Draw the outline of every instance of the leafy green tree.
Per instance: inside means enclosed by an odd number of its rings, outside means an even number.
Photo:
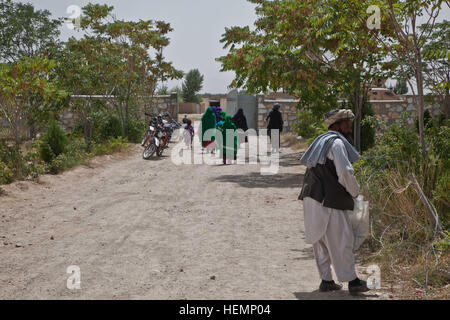
[[[369,34],[374,37],[379,45],[387,54],[387,58],[393,61],[403,78],[407,80],[413,94],[416,95],[416,101],[419,124],[419,137],[423,155],[427,153],[427,149],[424,132],[424,86],[425,88],[424,58],[427,51],[425,47],[429,42],[433,40],[432,33],[434,29],[443,4],[448,5],[448,1],[442,0],[413,0],[409,1],[399,0],[365,0],[361,1],[351,0],[342,0],[347,8],[351,8],[357,2],[362,6],[376,5],[380,10],[383,27],[379,29],[369,29]],[[414,85],[411,80],[413,77],[415,81]]]
[[[0,0],[0,62],[14,62],[26,57],[34,57],[40,55],[48,55],[52,47],[58,42],[59,33],[59,28],[62,22],[62,19],[51,19],[51,13],[47,10],[35,10],[32,4],[26,3],[14,2],[10,0]]]
[[[108,94],[112,91],[108,86],[108,82],[104,81],[108,76],[108,72],[113,70],[115,61],[107,54],[101,54],[106,52],[104,43],[99,42],[92,38],[84,38],[79,40],[72,38],[54,54],[58,62],[56,68],[57,78],[66,90],[73,95],[70,105],[71,109],[75,112],[83,127],[83,133],[86,145],[86,150],[90,150],[95,122],[95,113],[99,111],[101,106],[95,96],[104,93]],[[84,98],[79,97],[84,95]]]
[[[169,94],[169,90],[168,86],[164,85],[162,85],[158,88],[156,93],[159,95],[167,95]]]
[[[394,92],[399,95],[406,94],[408,93],[408,88],[406,80],[400,79],[398,79],[394,88],[393,89]]]
[[[80,28],[87,33],[82,40],[89,44],[87,48],[95,43],[102,48],[100,54],[104,55],[109,68],[107,70],[106,75],[102,80],[108,88],[105,92],[107,96],[111,96],[110,102],[114,107],[123,124],[125,135],[128,135],[128,127],[132,107],[137,105],[138,95],[147,97],[152,101],[158,81],[164,82],[169,79],[178,79],[182,77],[182,73],[174,68],[170,62],[166,62],[163,55],[164,48],[168,46],[169,42],[167,35],[172,29],[169,24],[163,21],[125,21],[117,19],[112,15],[113,7],[105,5],[89,4],[83,8],[83,17]]]
[[[58,45],[59,29],[62,19],[51,19],[51,13],[47,10],[36,10],[32,4],[26,3],[14,2],[10,0],[0,0],[0,62],[11,63],[16,62],[26,57],[32,58],[38,56],[43,56],[51,58],[52,54],[53,48]],[[43,97],[38,94],[29,97],[28,104],[31,111],[26,121],[30,137],[34,137],[36,132],[36,127],[44,123],[54,116],[47,108],[41,108],[45,103]],[[62,101],[60,106],[54,105],[53,110],[64,108],[64,103]]]
[[[433,94],[437,96],[439,102],[443,105],[446,118],[450,118],[450,95],[449,93],[450,87],[450,24],[449,20],[445,20],[441,23],[436,23],[433,29],[428,42],[424,47],[424,64],[423,68],[424,72],[424,84]]]
[[[182,89],[178,86],[176,86],[171,89],[170,88],[170,93],[177,93],[178,98],[178,102],[183,102],[182,93]]]
[[[49,163],[55,158],[64,152],[65,152],[68,144],[68,140],[66,134],[59,125],[56,120],[51,120],[47,131],[43,137],[41,142],[39,146],[39,150],[41,159],[47,163]]]
[[[318,122],[325,111],[340,107],[342,99],[350,102],[355,112],[355,144],[360,148],[360,128],[363,102],[368,93],[368,84],[375,78],[384,73],[381,68],[383,55],[377,48],[376,43],[367,35],[366,24],[357,19],[360,13],[358,4],[355,8],[343,8],[340,1],[322,1],[316,0],[300,1],[280,0],[276,1],[260,0],[248,0],[257,4],[256,13],[258,18],[255,22],[255,31],[251,30],[249,26],[227,28],[221,40],[229,50],[228,54],[217,59],[222,65],[222,71],[234,71],[236,76],[230,87],[237,87],[253,93],[282,90],[300,98],[299,109],[310,109]]]
[[[10,64],[0,64],[0,117],[7,121],[14,140],[17,146],[21,143],[20,127],[24,120],[28,118],[33,111],[33,108],[29,102],[31,98],[37,95],[41,97],[43,103],[41,107],[43,109],[67,97],[67,92],[61,89],[58,82],[51,80],[50,74],[54,71],[55,62],[41,57],[35,57],[33,58],[26,58]]]
[[[200,99],[198,93],[203,87],[204,76],[200,73],[198,69],[193,69],[186,74],[185,79],[182,85],[182,94],[184,102],[190,102],[199,103]]]
[[[99,110],[95,95],[103,95],[114,109],[121,122],[126,136],[129,136],[129,124],[135,122],[131,120],[133,113],[137,113],[140,99],[152,99],[158,82],[182,77],[182,73],[173,68],[171,63],[164,61],[163,50],[170,42],[166,35],[171,30],[170,25],[162,21],[150,21],[129,22],[117,19],[112,15],[113,7],[103,5],[89,4],[83,8],[83,16],[79,29],[85,33],[81,39],[71,38],[58,53],[59,69],[59,77],[67,89],[75,95],[84,95],[84,99],[73,99],[72,104],[83,124],[86,147],[90,148],[94,123],[94,115]]]

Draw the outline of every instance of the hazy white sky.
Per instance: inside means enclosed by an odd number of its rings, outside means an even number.
[[[89,0],[14,0],[18,2],[31,2],[36,8],[49,10],[56,17],[68,17],[67,8],[72,5],[82,7],[90,2],[111,5],[115,7],[114,12],[119,19],[132,20],[163,20],[170,23],[174,31],[169,34],[171,43],[165,52],[166,59],[173,62],[175,67],[186,72],[197,67],[205,78],[202,93],[225,93],[234,76],[234,72],[220,73],[220,64],[214,59],[227,53],[219,41],[226,27],[238,25],[252,25],[256,18],[254,10],[254,5],[245,0]],[[78,36],[82,34],[63,26],[61,30],[62,40],[66,39],[71,36]],[[450,19],[450,8],[445,4],[439,20]],[[181,81],[173,81],[166,84],[171,88],[177,85],[181,85]]]

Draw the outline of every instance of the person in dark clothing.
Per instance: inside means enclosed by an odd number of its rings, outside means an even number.
[[[273,105],[273,109],[271,110],[266,118],[266,121],[268,121],[268,127],[267,125],[268,132],[267,132],[271,140],[272,146],[272,151],[276,152],[279,150],[280,146],[280,137],[283,127],[284,122],[282,117],[282,113],[278,110],[281,108],[281,105],[277,103]],[[278,135],[278,144],[277,146],[276,141],[272,141],[272,129],[278,129],[279,134]]]
[[[185,116],[182,120],[183,124],[187,124],[188,119],[186,114]]]
[[[248,129],[247,121],[242,108],[239,108],[235,115],[233,116],[232,120],[235,125],[236,125],[237,129],[241,129],[244,133],[241,132],[238,136],[239,145],[242,143],[249,141],[247,139],[246,132]]]
[[[239,108],[235,115],[233,116],[232,120],[235,124],[237,128],[238,129],[242,129],[244,132],[248,130],[247,121],[242,108]]]

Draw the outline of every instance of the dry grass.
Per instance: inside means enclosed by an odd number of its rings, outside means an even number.
[[[397,283],[399,287],[394,293],[404,299],[448,299],[450,280],[450,263],[448,246],[440,247],[435,244],[444,239],[446,235],[434,232],[434,223],[425,208],[418,194],[404,174],[399,171],[391,171],[386,179],[387,184],[374,193],[364,189],[364,194],[371,204],[371,237],[368,241],[369,250],[363,253],[365,260],[377,263],[380,267],[384,280],[390,282]]]
[[[306,150],[308,146],[308,145],[305,139],[298,140],[296,135],[293,133],[288,132],[281,135],[281,145],[284,147],[288,147],[294,150],[300,151],[301,150]]]

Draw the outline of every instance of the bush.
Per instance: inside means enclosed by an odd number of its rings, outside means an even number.
[[[0,163],[0,184],[7,184],[12,182],[13,180],[14,175],[13,172],[5,163],[1,162]]]
[[[46,168],[48,172],[55,174],[59,173],[63,171],[71,168],[77,165],[85,163],[89,159],[89,155],[85,151],[85,143],[83,138],[75,138],[70,140],[65,153],[63,153],[53,158],[51,162],[47,164]]]
[[[96,156],[114,153],[115,152],[119,152],[123,150],[128,144],[127,139],[126,139],[122,137],[117,137],[119,138],[109,138],[107,142],[96,144],[94,145],[91,152],[92,156]]]
[[[5,141],[0,141],[0,162],[4,164],[4,169],[5,177],[10,175],[12,172],[12,176],[7,179],[9,181],[5,183],[11,182],[16,179],[20,179],[27,176],[25,162],[20,151],[20,147],[16,145],[12,146],[8,146]]]
[[[65,151],[68,143],[68,140],[65,133],[58,124],[55,120],[51,121],[46,133],[43,137],[40,146],[40,153],[41,159],[47,163],[50,163],[53,159],[57,157]]]
[[[371,148],[375,143],[375,139],[376,133],[375,126],[371,125],[370,121],[364,121],[367,119],[374,116],[375,114],[374,110],[369,102],[365,102],[363,105],[362,110],[361,134],[361,151],[363,152]]]
[[[449,228],[449,207],[450,201],[448,193],[450,186],[450,170],[448,156],[450,149],[450,129],[447,125],[429,127],[425,132],[425,136],[429,149],[427,156],[422,154],[418,136],[414,128],[409,128],[403,116],[402,122],[388,127],[381,135],[377,137],[375,146],[363,154],[361,160],[354,164],[355,171],[362,188],[362,192],[369,201],[371,206],[371,239],[368,243],[371,250],[377,251],[381,260],[390,266],[389,270],[394,271],[402,264],[410,266],[421,266],[421,272],[430,272],[437,266],[442,269],[447,269],[449,265],[444,265],[448,259],[448,251],[437,254],[435,246],[448,243],[448,234],[434,234],[434,225],[419,195],[407,177],[409,173],[414,174],[423,192],[435,207],[444,230]],[[433,266],[426,264],[432,260],[437,263]],[[418,280],[424,278],[415,275]]]
[[[136,143],[140,143],[143,137],[145,131],[146,125],[144,121],[137,120],[133,119],[129,119],[128,124],[128,133],[127,137],[129,142]]]
[[[109,139],[109,138],[113,138],[124,137],[124,130],[122,124],[122,123],[117,117],[110,115],[106,115],[106,120],[105,118],[100,127],[100,134],[99,134],[101,141],[105,141]]]
[[[319,135],[327,131],[326,125],[322,119],[319,119],[310,112],[305,110],[297,113],[297,118],[294,122],[292,126],[293,130],[297,135],[301,136],[305,139],[315,139]]]

